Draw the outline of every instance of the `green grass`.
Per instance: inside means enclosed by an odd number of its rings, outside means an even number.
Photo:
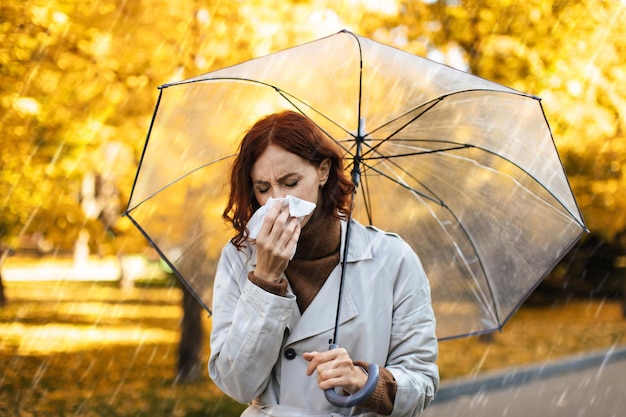
[[[186,384],[175,383],[177,348],[181,312],[179,288],[166,286],[137,288],[123,290],[113,286],[88,283],[11,283],[5,285],[10,304],[0,309],[0,416],[238,416],[245,408],[224,396],[206,376],[201,382]],[[477,337],[441,342],[439,364],[443,380],[524,364],[547,361],[582,352],[626,344],[626,324],[618,302],[575,301],[542,307],[523,307],[490,343],[481,342]],[[208,340],[204,341],[203,363],[208,359]],[[210,319],[204,321],[208,335]]]

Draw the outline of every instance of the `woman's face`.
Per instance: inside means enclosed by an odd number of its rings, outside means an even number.
[[[320,188],[327,180],[330,167],[330,159],[324,160],[318,167],[304,159],[277,146],[272,144],[263,152],[254,164],[251,171],[254,195],[259,203],[264,206],[269,198],[283,198],[289,195],[315,203],[319,206],[321,202]]]

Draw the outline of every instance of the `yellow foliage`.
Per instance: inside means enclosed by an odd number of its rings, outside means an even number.
[[[122,199],[128,196],[160,85],[233,64],[325,36],[345,28],[420,55],[443,56],[452,50],[474,74],[541,96],[559,149],[586,218],[604,234],[614,234],[624,221],[613,222],[617,213],[626,211],[626,198],[615,190],[623,189],[626,152],[626,91],[622,87],[626,81],[626,6],[624,2],[539,0],[464,0],[457,2],[342,0],[211,2],[149,0],[138,2],[107,0],[71,2],[63,0],[38,0],[29,2],[5,1],[0,7],[3,18],[0,27],[0,103],[3,115],[0,128],[5,134],[1,154],[0,192],[7,204],[0,211],[0,228],[8,224],[6,234],[33,232],[32,227],[55,228],[54,216],[61,216],[57,197],[36,192],[38,185],[47,182],[58,192],[72,197],[84,173],[101,168],[100,145],[116,139],[135,155],[133,163],[113,164]],[[42,164],[44,169],[24,169],[16,155],[30,156],[22,164]],[[75,210],[80,210],[76,196],[63,201],[74,200]]]
[[[10,283],[7,290],[11,302],[0,311],[0,367],[3,371],[0,403],[20,415],[65,415],[69,413],[92,416],[135,415],[204,415],[239,416],[244,407],[226,398],[209,379],[206,369],[209,351],[208,339],[204,340],[201,361],[203,372],[201,380],[193,384],[181,384],[175,382],[179,332],[181,291],[177,288],[121,288],[66,282],[36,283]],[[601,349],[623,346],[626,341],[626,322],[622,317],[619,303],[590,301],[561,303],[543,307],[523,307],[491,341],[475,337],[441,342],[438,362],[443,381],[526,365],[542,363]],[[207,336],[210,329],[210,320],[203,315],[202,320]]]

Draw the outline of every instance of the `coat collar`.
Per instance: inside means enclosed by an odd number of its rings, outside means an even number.
[[[372,258],[370,239],[367,233],[366,228],[356,221],[351,219],[350,228],[350,239],[348,247],[347,262],[354,262]],[[348,231],[347,222],[343,221],[341,223],[341,242],[340,263],[343,258],[346,240],[345,238]]]

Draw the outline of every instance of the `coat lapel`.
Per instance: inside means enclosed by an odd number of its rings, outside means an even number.
[[[295,343],[302,340],[334,329],[338,299],[341,268],[339,264],[333,271],[314,299],[301,316],[297,308],[293,314],[290,326],[290,334],[287,340],[287,344]],[[343,301],[340,320],[341,325],[359,314],[352,296],[349,291],[344,286]]]
[[[336,266],[314,299],[301,316],[297,308],[293,311],[289,327],[290,333],[286,343],[290,344],[327,332],[334,330],[337,310],[337,306],[341,276],[341,263]],[[357,223],[352,222],[351,241],[348,248],[348,263],[372,257],[371,252],[364,228]],[[339,323],[341,325],[354,318],[359,314],[355,301],[350,291],[350,285],[346,282],[343,289],[342,302]],[[343,257],[346,231],[346,223],[342,221],[342,236],[340,257]],[[358,277],[347,275],[346,280],[358,280]]]

